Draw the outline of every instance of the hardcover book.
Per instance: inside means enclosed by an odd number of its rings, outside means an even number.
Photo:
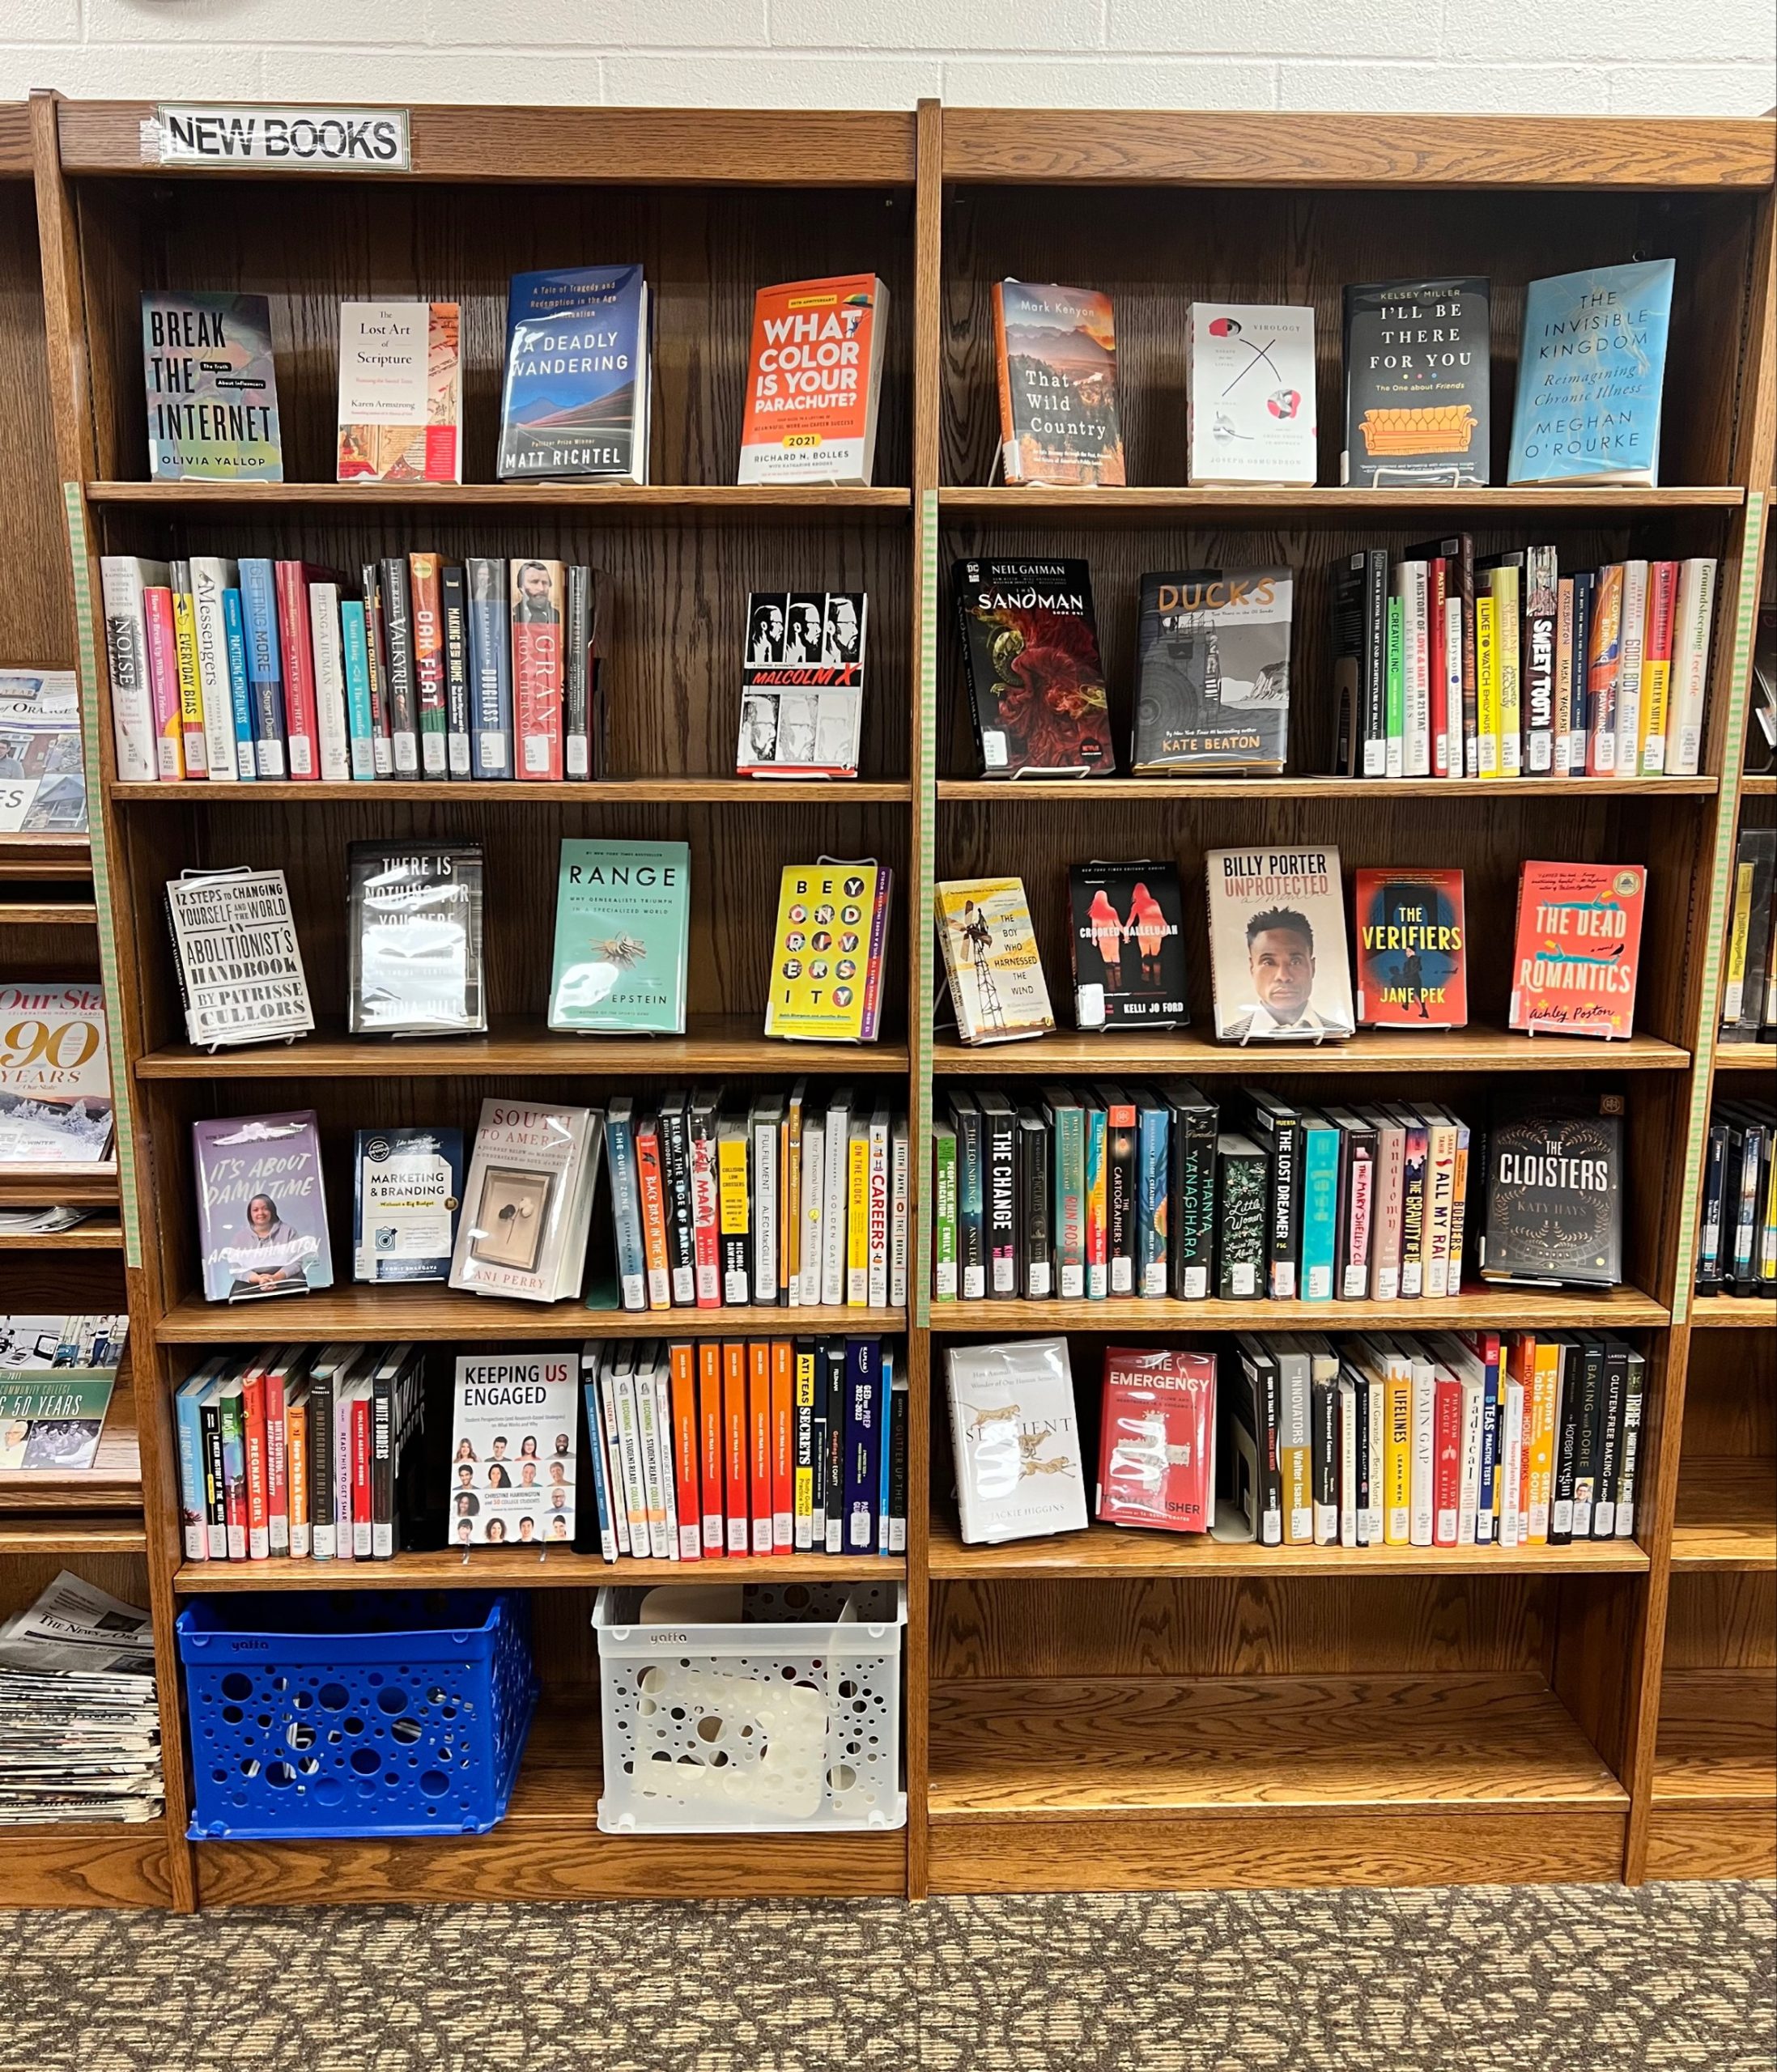
[[[1487,1142],[1484,1226],[1479,1250],[1481,1272],[1486,1280],[1551,1285],[1611,1286],[1621,1280],[1623,1102],[1619,1093],[1563,1098],[1536,1092],[1496,1098]]]
[[[1004,478],[1008,485],[1123,486],[1126,479],[1117,395],[1115,329],[1110,298],[1099,291],[1007,279],[994,283],[993,298]]]
[[[1337,848],[1310,848],[1290,851],[1216,849],[1205,854],[1216,1034],[1223,1042],[1314,1042],[1351,1036],[1354,1022],[1346,937],[1341,868]]]
[[[1487,280],[1471,276],[1401,280],[1345,288],[1344,297],[1346,425],[1341,478],[1344,485],[1371,487],[1486,485],[1490,482],[1490,296]]]
[[[1283,767],[1287,754],[1292,590],[1291,571],[1276,568],[1236,571],[1202,571],[1144,575],[1141,584],[1133,768],[1138,771],[1163,771],[1277,772]]]
[[[286,882],[282,870],[257,872],[244,868],[217,872],[188,872],[166,885],[168,911],[188,1042],[208,1047],[287,1039],[312,1031],[314,1020]]]
[[[862,592],[751,593],[743,669],[737,773],[759,777],[856,777],[861,728],[868,599]]]
[[[297,1294],[333,1285],[333,1272],[317,1120],[313,1110],[196,1122],[192,1129],[203,1293],[211,1301],[240,1301]]]
[[[570,839],[562,842],[548,1023],[551,1028],[620,1034],[684,1034],[686,1011],[690,878],[689,847],[683,842],[628,843]]]
[[[1625,1038],[1632,1034],[1647,873],[1641,865],[1526,861],[1521,868],[1508,1023],[1513,1030]]]
[[[963,560],[954,564],[953,574],[974,725],[984,771],[989,776],[1109,774],[1116,768],[1092,601],[1089,565],[1083,560]]]
[[[513,275],[508,288],[507,357],[497,472],[500,480],[560,478],[647,481],[650,407],[650,295],[639,265],[553,270]]]
[[[555,560],[512,560],[509,601],[512,676],[517,777],[524,781],[559,781],[565,770],[564,711],[567,672],[564,633],[567,581],[565,564]]]
[[[1511,484],[1590,482],[1602,485],[1658,485],[1661,400],[1676,265],[1670,258],[1603,266],[1528,282],[1526,295],[1507,479]]]
[[[1185,372],[1188,440],[1188,480],[1192,485],[1312,486],[1317,479],[1317,428],[1315,312],[1311,308],[1193,302],[1188,311]]]
[[[484,1100],[465,1187],[449,1285],[477,1294],[550,1302],[579,1293],[603,1141],[603,1116],[590,1109],[491,1098]]]
[[[1182,932],[1182,903],[1177,868],[1168,861],[1120,864],[1095,862],[1069,866],[1070,936],[1077,1023],[1082,1030],[1126,1027],[1167,1028],[1187,1023],[1189,1018]]]
[[[873,859],[820,858],[814,865],[784,867],[772,950],[772,977],[763,1032],[769,1037],[814,1042],[869,1042],[878,1035],[893,873]]]
[[[1111,1348],[1105,1353],[1095,1514],[1100,1520],[1119,1526],[1188,1532],[1208,1532],[1214,1520],[1216,1438],[1216,1361],[1214,1354],[1171,1348]]]
[[[487,1031],[482,934],[483,858],[479,845],[421,842],[408,843],[353,843],[348,856],[350,962],[347,1000],[347,1029],[351,1034],[445,1034]]]
[[[27,982],[0,984],[0,1166],[77,1166],[104,1161],[111,1147],[114,1120],[104,991],[96,983],[37,984]]]
[[[521,1545],[573,1540],[575,1522],[575,1488],[580,1353],[568,1348],[538,1350],[503,1349],[457,1357],[454,1367],[449,1496],[454,1543],[461,1545]]]
[[[1088,1523],[1082,1445],[1065,1340],[1052,1338],[950,1349],[947,1357],[948,1386],[962,1539],[967,1544],[991,1544],[1084,1529]]]
[[[760,288],[755,302],[738,480],[741,484],[819,482],[867,486],[871,483],[882,363],[887,341],[886,289],[876,276],[857,274]]]
[[[458,1128],[408,1127],[356,1132],[355,1140],[354,1279],[360,1282],[444,1281],[449,1276],[463,1185],[463,1138]]]
[[[967,1043],[988,1043],[1042,1036],[1055,1026],[1022,881],[1017,878],[943,881],[935,886],[937,926],[950,996],[962,1039]]]
[[[142,306],[150,478],[153,480],[252,480],[280,482],[284,478],[269,298],[254,294],[160,291],[143,294]]]
[[[340,305],[337,480],[460,484],[461,479],[460,306],[454,302],[345,302]]]
[[[1354,874],[1357,951],[1356,1012],[1360,1025],[1462,1027],[1467,1023],[1463,873],[1456,868],[1403,872],[1360,868]]]

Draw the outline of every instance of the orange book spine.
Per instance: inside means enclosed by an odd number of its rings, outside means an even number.
[[[669,1310],[671,1306],[670,1277],[661,1152],[657,1124],[651,1114],[636,1131],[635,1146],[640,1192],[648,1307],[657,1311]]]
[[[702,1552],[706,1557],[720,1558],[727,1553],[725,1503],[721,1346],[706,1340],[698,1346],[698,1392]]]
[[[695,1562],[702,1558],[699,1425],[693,1347],[682,1341],[670,1346],[670,1391],[672,1425],[672,1470],[674,1482],[678,1560]]]
[[[308,1446],[308,1407],[305,1400],[286,1408],[286,1433],[290,1538],[290,1554],[293,1559],[311,1556]]]
[[[992,287],[995,366],[1000,414],[1002,456],[1014,451],[1015,434],[1012,393],[1006,344],[1002,285],[996,280]],[[1011,480],[1012,470],[1005,470],[1008,481]]]
[[[762,1340],[748,1345],[749,1369],[748,1400],[750,1506],[752,1553],[768,1556],[773,1550],[771,1346]]]
[[[725,1448],[725,1514],[728,1553],[744,1556],[749,1552],[749,1463],[747,1403],[746,1349],[742,1344],[731,1343],[723,1346],[723,1411]]]
[[[772,1344],[772,1552],[784,1554],[793,1551],[795,1408],[794,1404],[793,1350],[789,1340],[777,1340]]]

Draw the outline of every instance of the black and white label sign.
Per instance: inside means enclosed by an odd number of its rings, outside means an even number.
[[[143,158],[151,163],[187,167],[262,166],[281,169],[351,172],[410,171],[410,119],[407,110],[181,104],[160,104],[153,119],[143,123]]]

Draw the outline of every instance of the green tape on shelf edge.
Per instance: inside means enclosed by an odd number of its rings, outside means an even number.
[[[912,1140],[925,1162],[924,1183],[918,1191],[913,1270],[910,1277],[915,1327],[929,1327],[931,1263],[931,1129],[933,1104],[933,923],[925,896],[933,879],[935,850],[938,566],[938,499],[935,488],[921,492],[918,533],[919,574],[923,603],[918,677],[921,776],[913,805],[916,822],[913,856],[918,899],[909,898],[909,922],[916,956],[916,990],[910,1036],[913,1065]]]

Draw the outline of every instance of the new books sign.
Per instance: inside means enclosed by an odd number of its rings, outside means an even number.
[[[259,165],[287,170],[405,172],[410,170],[410,125],[407,110],[181,104],[161,104],[142,125],[142,155],[147,163],[202,168]]]

